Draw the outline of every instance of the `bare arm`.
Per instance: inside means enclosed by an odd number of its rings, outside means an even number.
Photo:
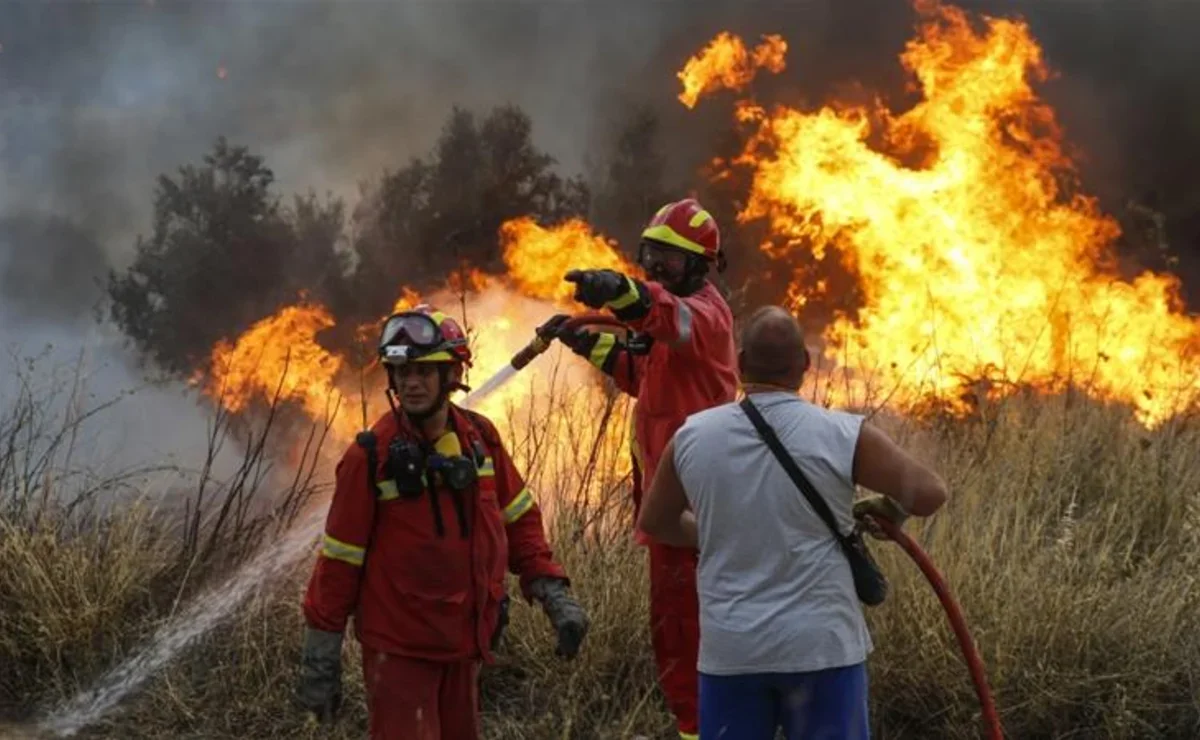
[[[652,538],[662,543],[679,547],[698,547],[696,522],[694,516],[688,509],[688,502],[674,463],[674,445],[672,439],[667,445],[663,452],[651,486],[643,498],[637,524],[637,528]]]
[[[941,476],[900,448],[884,431],[864,420],[856,446],[853,464],[853,477],[855,483],[891,498],[910,514],[923,517],[932,515],[944,504],[948,496],[947,486]]]

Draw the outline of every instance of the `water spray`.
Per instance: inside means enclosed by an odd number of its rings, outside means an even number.
[[[100,719],[197,639],[212,630],[263,584],[272,582],[283,576],[288,568],[311,552],[312,541],[320,536],[324,521],[323,510],[312,512],[292,531],[245,564],[222,583],[209,589],[195,597],[188,608],[160,628],[147,646],[107,673],[94,688],[81,692],[29,729],[0,726],[0,737],[33,737],[48,734],[61,737],[71,736]],[[551,347],[548,339],[537,336],[504,367],[478,389],[457,404],[470,409]],[[563,328],[573,329],[588,325],[624,326],[609,315],[585,314],[564,321]]]
[[[96,688],[80,694],[37,725],[35,732],[69,736],[98,720],[196,639],[204,635],[224,619],[261,584],[272,581],[293,564],[311,551],[311,542],[320,535],[324,519],[319,511],[311,513],[302,525],[246,564],[222,584],[201,594],[185,612],[161,628],[148,646],[108,673]],[[969,669],[980,704],[989,740],[1002,740],[1003,734],[981,660],[972,641],[961,610],[951,596],[944,580],[920,546],[892,523],[880,518],[874,518],[879,527],[909,554],[924,574],[943,605]],[[464,398],[458,405],[470,408],[500,387],[551,347],[551,339],[539,335],[513,356],[509,363],[475,391]],[[603,314],[582,314],[563,321],[561,329],[572,330],[587,326],[626,327],[619,319]],[[18,728],[1,728],[7,733],[19,733]]]

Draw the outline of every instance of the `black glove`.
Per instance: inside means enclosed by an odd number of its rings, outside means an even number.
[[[558,640],[556,650],[557,655],[570,659],[576,656],[588,631],[589,620],[581,605],[569,595],[566,581],[556,578],[541,578],[531,583],[531,590],[535,598],[542,602],[543,609],[557,633]]]
[[[588,359],[600,336],[596,333],[581,329],[569,329],[562,326],[570,317],[565,314],[557,314],[536,329],[536,334],[546,340],[557,339],[579,356]]]
[[[341,648],[344,634],[317,630],[309,627],[305,629],[301,663],[301,675],[296,694],[296,701],[304,709],[313,713],[320,722],[332,722],[336,717],[342,701],[341,662]]]
[[[565,280],[576,284],[574,299],[592,308],[603,308],[609,303],[628,294],[632,289],[625,275],[608,269],[598,270],[572,270],[565,275]]]

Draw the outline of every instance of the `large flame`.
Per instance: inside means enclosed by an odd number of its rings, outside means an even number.
[[[839,318],[825,333],[832,357],[899,401],[936,397],[961,406],[960,394],[977,381],[1055,387],[1069,380],[1086,386],[1099,396],[1132,403],[1144,423],[1160,421],[1200,394],[1200,322],[1183,314],[1176,277],[1145,272],[1129,283],[1113,274],[1112,242],[1120,231],[1091,198],[1069,192],[1059,184],[1074,177],[1053,112],[1032,90],[1029,80],[1046,74],[1039,47],[1022,21],[987,19],[984,31],[975,33],[960,10],[920,3],[925,14],[918,37],[909,43],[900,60],[918,81],[924,100],[900,115],[882,107],[828,106],[810,113],[782,106],[771,112],[745,102],[738,105],[738,117],[757,127],[739,163],[754,168],[752,192],[740,219],[768,218],[774,234],[768,253],[785,260],[792,249],[812,249],[820,259],[830,247],[859,278],[865,299],[856,315]],[[792,285],[798,303],[817,286]]]
[[[213,348],[211,360],[212,369],[205,390],[231,412],[242,411],[257,399],[268,401],[275,398],[300,401],[309,417],[325,420],[334,410],[331,406],[331,395],[335,390],[334,380],[343,366],[343,360],[317,344],[316,334],[335,325],[334,319],[322,305],[303,302],[285,308],[255,324],[233,343],[221,341]]]
[[[574,284],[564,280],[564,274],[573,269],[612,269],[637,277],[643,276],[641,270],[626,260],[620,253],[615,242],[593,233],[587,223],[578,219],[570,219],[552,228],[542,227],[530,218],[517,218],[502,224],[500,235],[505,263],[509,271],[508,275],[524,294],[564,304],[573,297]]]
[[[547,228],[524,218],[506,222],[499,232],[510,274],[500,279],[474,270],[449,276],[445,288],[427,295],[402,286],[391,311],[402,311],[426,302],[452,315],[467,331],[474,362],[467,381],[475,387],[509,364],[510,359],[534,337],[534,329],[557,311],[570,311],[573,286],[562,278],[572,268],[612,268],[636,275],[642,274],[616,251],[615,243],[593,234],[583,221],[572,220]],[[323,306],[303,302],[263,319],[233,342],[219,342],[212,351],[212,373],[205,390],[231,412],[242,412],[254,401],[269,402],[275,397],[300,404],[308,416],[318,422],[329,419],[337,451],[350,443],[366,417],[368,425],[388,410],[384,374],[376,363],[367,364],[330,353],[317,342],[317,333],[335,326],[335,320]],[[596,371],[572,355],[560,353],[528,366],[518,378],[486,397],[476,409],[493,420],[515,446],[513,454],[534,482],[594,492],[626,466],[627,439],[621,419],[604,421],[606,402]],[[578,458],[599,449],[611,456],[605,476],[592,480],[574,479],[583,469]],[[379,326],[369,324],[356,328],[355,337],[372,348]],[[343,400],[331,418],[330,397]]]
[[[787,44],[778,34],[765,35],[761,44],[750,52],[741,39],[727,32],[721,32],[699,53],[688,60],[684,67],[677,75],[684,88],[677,98],[688,108],[693,108],[702,95],[721,89],[741,90],[753,80],[760,68],[764,68],[773,73],[779,73],[784,69]]]

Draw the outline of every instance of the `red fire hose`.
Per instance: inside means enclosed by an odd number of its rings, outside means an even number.
[[[871,517],[873,521],[914,560],[933,588],[946,613],[968,667],[981,708],[988,739],[993,740],[1003,740],[1003,732],[987,680],[982,662],[971,637],[961,610],[952,596],[944,579],[923,549],[900,528],[893,523],[880,517]]]
[[[946,613],[968,667],[980,705],[989,740],[1003,740],[1003,733],[982,662],[971,637],[961,610],[951,595],[943,577],[920,546],[898,527],[889,521],[873,516],[873,520],[893,540],[901,546],[914,561],[930,583]],[[565,329],[574,329],[590,325],[628,328],[625,324],[610,315],[595,313],[576,315],[564,321],[561,326]],[[511,359],[513,369],[520,370],[549,348],[551,341],[538,336]]]

